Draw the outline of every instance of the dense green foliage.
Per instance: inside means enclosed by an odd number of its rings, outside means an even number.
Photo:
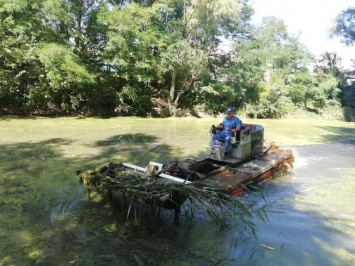
[[[346,45],[351,46],[355,44],[355,7],[350,7],[341,13],[340,13],[337,18],[336,24],[333,30],[331,35],[340,36],[342,40]],[[344,109],[344,115],[346,120],[355,120],[355,82],[347,84],[343,81],[340,87],[341,91],[340,97],[342,105]],[[328,68],[336,77],[345,80],[346,76],[354,81],[355,79],[355,61],[353,60],[354,69],[345,72],[340,70],[337,64],[334,64],[334,59],[333,61],[329,61]]]
[[[341,106],[350,106],[354,101],[348,102],[353,95],[351,89],[346,89],[344,71],[338,67],[339,74],[324,66],[324,58],[316,66],[314,71],[309,71],[309,65],[315,63],[312,55],[295,37],[289,34],[283,22],[275,18],[265,18],[260,26],[254,27],[250,21],[253,11],[247,0],[158,0],[144,1],[122,0],[0,0],[0,112],[18,114],[49,114],[53,115],[76,114],[109,116],[116,115],[179,115],[189,110],[194,114],[198,109],[210,113],[217,113],[232,105],[252,117],[265,117],[274,118],[305,111],[321,114],[340,111]],[[354,40],[352,25],[346,23],[348,17],[353,19],[353,8],[343,12],[344,24],[338,23],[337,31],[343,35],[348,44],[352,44]]]

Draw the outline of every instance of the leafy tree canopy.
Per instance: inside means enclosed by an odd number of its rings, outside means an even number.
[[[355,43],[355,9],[354,7],[350,7],[338,15],[336,22],[336,24],[332,32],[333,35],[339,36],[341,37],[343,42],[347,45],[354,45]]]
[[[256,27],[250,22],[254,11],[248,0],[57,0],[0,0],[0,112],[23,114],[54,114],[117,115],[174,115],[198,108],[210,113],[222,112],[226,106],[233,106],[253,117],[281,117],[299,111],[315,112],[321,114],[331,107],[350,106],[348,99],[352,99],[353,90],[346,85],[346,76],[335,53],[326,53],[311,72],[308,65],[315,63],[312,54],[293,36],[288,33],[287,28],[281,20],[271,17],[264,18],[260,26]],[[339,15],[335,34],[341,35],[349,46],[354,43],[354,9],[350,8]]]

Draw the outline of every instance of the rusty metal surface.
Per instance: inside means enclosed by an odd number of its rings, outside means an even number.
[[[276,152],[268,153],[259,158],[260,160],[264,160],[269,162],[273,164],[273,165],[277,165],[285,161],[286,160],[290,159],[292,156],[292,154],[285,151],[278,151],[280,152]]]
[[[267,153],[262,156],[248,160],[245,162],[234,158],[221,161],[209,158],[204,158],[201,160],[195,160],[184,166],[189,171],[191,171],[198,175],[197,179],[201,180],[204,179],[204,184],[213,187],[219,188],[223,190],[227,193],[232,193],[242,188],[242,185],[251,182],[259,183],[270,177],[275,175],[275,171],[279,171],[279,168],[283,163],[291,161],[293,157],[292,153],[278,148],[277,146],[271,146]]]
[[[220,187],[224,189],[226,193],[230,193],[241,187],[241,185],[254,181],[258,183],[268,178],[273,175],[278,165],[279,165],[292,158],[292,154],[288,152],[278,149],[274,149],[263,156],[257,159],[253,159],[239,166],[233,167],[224,166],[208,174],[207,175],[209,180],[213,181],[215,185]]]
[[[273,163],[267,160],[254,159],[249,162],[248,162],[237,167],[233,168],[233,170],[240,172],[244,172],[249,174],[253,176],[254,177],[261,174],[274,167]]]
[[[229,193],[236,189],[236,188],[240,187],[241,184],[245,184],[253,179],[253,176],[247,173],[237,172],[239,173],[230,172],[229,173],[227,169],[226,171],[221,172],[216,175],[210,177],[209,180],[211,180],[215,181],[215,184],[225,189],[226,192]]]

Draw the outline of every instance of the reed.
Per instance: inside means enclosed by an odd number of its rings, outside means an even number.
[[[175,219],[179,220],[180,208],[184,203],[188,207],[190,215],[189,217],[193,219],[195,213],[202,210],[207,214],[216,225],[223,226],[241,221],[252,235],[256,238],[256,228],[252,220],[254,216],[265,222],[267,221],[267,214],[269,205],[267,202],[262,206],[244,203],[238,198],[225,193],[224,189],[216,187],[213,181],[207,179],[193,182],[189,184],[170,182],[164,181],[156,175],[144,174],[134,171],[128,171],[119,163],[109,163],[108,165],[97,169],[85,171],[77,171],[78,180],[83,186],[87,194],[98,193],[114,204],[122,207],[125,206],[127,211],[127,217],[129,217],[134,204],[135,206],[134,216],[137,217],[137,207],[145,210],[147,206],[153,209],[162,207],[175,212]],[[248,190],[259,191],[261,194],[260,188],[255,186],[244,186]],[[138,200],[141,204],[135,204]]]

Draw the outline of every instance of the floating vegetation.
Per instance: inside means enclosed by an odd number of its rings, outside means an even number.
[[[86,194],[90,197],[95,194],[99,194],[103,196],[113,204],[120,207],[127,212],[127,217],[134,215],[135,219],[141,215],[136,215],[148,207],[152,209],[152,214],[156,215],[160,215],[160,207],[170,210],[174,212],[175,222],[179,223],[180,207],[185,203],[189,211],[189,218],[193,218],[195,213],[204,210],[216,225],[226,225],[238,219],[244,223],[252,235],[256,236],[256,229],[254,224],[250,220],[254,215],[264,221],[267,220],[267,203],[262,207],[247,205],[241,202],[239,198],[227,194],[223,188],[215,185],[213,180],[199,180],[189,183],[178,183],[164,180],[158,176],[157,172],[147,170],[145,173],[129,170],[121,163],[111,163],[98,169],[83,171],[79,170],[76,172],[80,183],[83,184]],[[244,186],[245,189],[259,189],[256,187]]]
[[[285,152],[291,157],[286,160],[285,160],[274,169],[274,176],[281,176],[287,173],[291,173],[290,172],[294,173],[293,166],[294,166],[295,158],[293,154],[293,151],[290,149],[283,150],[278,147],[273,141],[271,144],[270,142],[270,146],[268,149],[268,154],[276,154],[280,153]]]

